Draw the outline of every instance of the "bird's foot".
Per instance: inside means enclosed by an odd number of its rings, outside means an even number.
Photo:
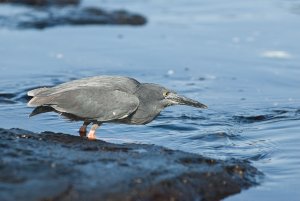
[[[86,137],[86,135],[87,131],[85,126],[81,126],[83,127],[80,127],[79,132],[80,137]]]
[[[91,130],[88,134],[87,138],[88,136],[88,140],[96,140],[96,132],[93,130]]]

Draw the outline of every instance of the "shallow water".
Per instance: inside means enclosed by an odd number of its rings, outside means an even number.
[[[126,142],[149,143],[223,159],[230,158],[248,159],[266,175],[261,185],[226,199],[229,200],[299,200],[300,194],[298,188],[300,184],[300,78],[300,47],[297,42],[300,34],[300,1],[282,1],[278,0],[260,1],[200,1],[193,0],[188,3],[178,0],[172,1],[172,5],[156,0],[144,1],[102,1],[101,6],[111,9],[120,7],[145,14],[150,22],[144,27],[112,26],[58,27],[42,31],[30,30],[22,31],[6,29],[0,29],[0,113],[0,127],[7,128],[16,127],[40,132],[47,130],[70,133],[76,135],[80,122],[68,122],[52,113],[40,115],[29,119],[28,116],[32,109],[26,107],[26,91],[39,86],[51,86],[74,79],[103,74],[131,76],[143,82],[155,82],[175,90],[184,95],[198,100],[208,105],[210,109],[202,110],[181,106],[167,108],[156,120],[145,126],[136,126],[104,124],[98,132],[99,139],[121,143]],[[97,1],[85,1],[85,5],[94,5]],[[6,6],[0,8],[7,11],[15,8]]]

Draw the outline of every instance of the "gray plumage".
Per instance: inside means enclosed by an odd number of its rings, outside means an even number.
[[[32,107],[36,107],[30,115],[31,116],[46,112],[54,111],[72,120],[82,120],[87,124],[91,122],[100,124],[103,122],[115,122],[131,124],[145,124],[150,122],[167,106],[178,104],[182,104],[200,108],[207,108],[203,104],[188,98],[178,95],[174,92],[156,84],[145,83],[141,83],[132,78],[117,76],[97,76],[68,82],[49,88],[40,88],[29,91],[28,96],[34,97],[29,101],[28,106]]]

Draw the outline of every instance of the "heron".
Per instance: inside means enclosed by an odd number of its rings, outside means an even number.
[[[96,140],[96,129],[103,123],[109,122],[140,125],[148,123],[155,119],[165,107],[176,105],[185,105],[200,108],[207,108],[207,106],[197,101],[178,94],[174,91],[166,88],[157,84],[149,83],[141,83],[133,78],[121,76],[95,76],[66,82],[53,87],[44,87],[31,90],[26,93],[33,98],[28,103],[28,107],[35,107],[29,116],[32,116],[48,112],[55,112],[73,121],[84,121],[79,130],[79,136],[86,137],[88,124],[92,124],[89,132],[87,138],[91,140]]]

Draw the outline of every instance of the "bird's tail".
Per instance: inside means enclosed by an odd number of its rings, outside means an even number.
[[[41,93],[49,90],[49,88],[45,87],[41,88],[39,88],[28,91],[27,94],[29,96],[35,96]]]
[[[29,116],[30,117],[35,116],[33,115],[37,115],[43,113],[55,111],[52,107],[48,106],[39,106],[37,107],[33,110]]]

